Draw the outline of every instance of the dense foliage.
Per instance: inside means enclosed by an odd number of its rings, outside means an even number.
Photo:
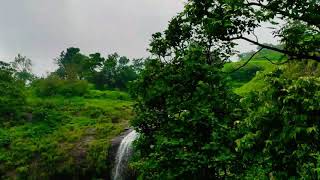
[[[59,67],[55,73],[59,78],[67,80],[85,80],[95,85],[97,89],[117,89],[126,90],[129,82],[137,78],[137,74],[143,66],[143,59],[133,59],[131,63],[129,59],[123,56],[119,56],[117,53],[111,54],[106,58],[102,57],[100,53],[91,54],[87,56],[81,53],[79,48],[68,48],[65,52],[63,51],[56,61]]]
[[[238,146],[237,150],[241,152],[248,170],[245,175],[251,178],[255,176],[267,178],[267,175],[283,179],[296,178],[319,179],[318,171],[319,165],[319,132],[320,128],[318,123],[320,116],[320,81],[319,77],[301,77],[297,79],[288,79],[282,75],[278,70],[265,78],[269,85],[260,92],[250,95],[243,100],[246,108],[248,111],[248,115],[241,123],[244,129],[242,129],[246,134],[241,138],[236,141]]]
[[[70,98],[60,97],[43,98],[33,97],[28,97],[28,119],[20,119],[23,123],[8,127],[0,127],[0,179],[83,179],[106,178],[109,176],[110,168],[108,161],[108,149],[111,143],[111,139],[121,133],[128,123],[128,120],[132,115],[130,106],[131,102],[118,97],[125,96],[121,93],[105,91],[100,93],[107,94],[103,97],[74,97]]]
[[[237,117],[236,102],[237,98],[230,93],[218,64],[213,65],[207,64],[207,60],[203,54],[202,49],[195,46],[187,50],[186,55],[176,60],[169,64],[163,63],[158,60],[152,60],[146,64],[146,69],[142,74],[143,77],[136,82],[133,94],[137,97],[138,103],[135,108],[137,116],[132,123],[142,135],[138,145],[140,158],[136,165],[144,179],[193,179],[220,178],[226,176],[226,172],[234,171],[236,165],[233,153],[235,153],[232,133],[235,136],[234,122]],[[221,143],[217,146],[217,142]]]
[[[0,126],[6,124],[10,123],[9,124],[13,121],[17,120],[22,114],[21,115],[22,109],[23,109],[25,104],[26,98],[24,90],[24,86],[23,82],[17,79],[14,75],[15,71],[10,67],[10,65],[0,61],[0,95],[1,93],[0,100]]]
[[[35,91],[35,93],[39,96],[55,96],[59,95],[64,96],[82,96],[88,93],[89,89],[89,85],[87,81],[83,80],[65,80],[55,76],[49,76],[48,78],[42,79],[37,80],[32,83],[32,87],[34,87]]]
[[[155,33],[152,37],[149,50],[152,54],[151,59],[129,59],[116,53],[103,57],[98,53],[87,55],[82,54],[79,48],[69,48],[56,59],[58,69],[44,78],[37,79],[32,73],[32,65],[31,60],[19,54],[11,64],[0,62],[0,179],[83,179],[106,178],[110,169],[107,159],[110,140],[128,126],[128,119],[133,116],[131,109],[131,99],[126,93],[106,90],[127,90],[132,81],[130,92],[135,101],[134,107],[135,118],[130,122],[134,129],[140,133],[135,145],[135,155],[131,165],[141,179],[316,179],[320,179],[320,55],[320,2],[316,0],[187,0],[183,11],[172,19],[164,33]],[[270,35],[280,39],[279,45],[261,43],[254,31],[263,24],[270,24],[277,28]],[[236,48],[240,39],[257,46],[257,51],[239,54]],[[228,61],[237,54],[241,60],[235,63]]]
[[[133,85],[132,92],[137,102],[135,106],[136,117],[131,123],[140,134],[136,144],[136,155],[132,165],[138,170],[140,179],[319,179],[319,131],[320,105],[319,96],[320,88],[318,71],[320,34],[319,23],[320,3],[314,0],[297,1],[259,0],[255,1],[235,0],[190,0],[186,2],[184,11],[172,19],[164,33],[154,33],[149,50],[157,58],[147,63],[139,78]],[[281,44],[277,46],[260,43],[255,31],[264,21],[279,27],[272,35],[280,38]],[[238,53],[235,48],[237,40],[243,40],[258,46],[258,51],[240,55],[243,60],[238,63],[226,64],[231,57]],[[304,73],[300,73],[298,69],[309,69]],[[231,87],[238,87],[245,86],[232,91]],[[286,20],[280,24],[277,20]],[[243,97],[237,96],[235,92]]]
[[[207,54],[215,54],[227,58],[238,52],[234,48],[240,40],[249,42],[262,48],[272,50],[281,53],[291,59],[312,59],[320,62],[319,49],[318,50],[320,38],[319,32],[320,28],[319,16],[320,3],[316,0],[309,0],[305,1],[293,0],[256,0],[252,1],[240,0],[188,0],[183,11],[171,20],[167,29],[164,33],[157,33],[153,35],[150,51],[160,57],[169,57],[177,54],[183,49],[193,43],[197,42],[207,49]],[[260,43],[259,38],[255,34],[255,30],[260,27],[262,23],[268,23],[276,25],[276,30],[269,36],[279,37],[281,42],[281,46],[276,46]],[[286,22],[280,24],[278,20],[283,20]]]
[[[12,64],[0,62],[0,175],[0,179],[90,179],[109,178],[111,170],[111,164],[108,160],[110,156],[108,151],[111,144],[111,140],[122,132],[128,125],[128,119],[132,118],[131,104],[131,100],[127,93],[116,91],[103,91],[97,90],[85,80],[63,78],[53,74],[45,78],[35,79],[31,72],[31,60],[19,55]]]

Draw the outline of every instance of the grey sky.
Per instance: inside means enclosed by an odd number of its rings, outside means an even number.
[[[0,0],[0,60],[10,61],[19,53],[32,59],[34,66],[34,72],[37,74],[43,74],[47,71],[53,71],[55,67],[53,61],[62,51],[71,46],[78,47],[85,53],[101,52],[104,55],[114,52],[130,57],[144,57],[148,55],[146,50],[151,36],[154,32],[161,31],[165,29],[169,21],[175,14],[183,9],[183,5],[182,0]],[[262,42],[270,42],[274,41],[272,38],[264,36],[266,30],[260,30],[256,33],[262,35]],[[244,51],[250,50],[254,48],[246,43],[241,43],[240,50]]]

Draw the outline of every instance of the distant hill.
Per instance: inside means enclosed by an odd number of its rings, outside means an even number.
[[[272,60],[272,62],[276,62],[281,58],[281,54],[278,53],[270,50],[262,50],[261,52],[254,56],[254,57],[247,65],[236,71],[230,74],[231,83],[232,87],[234,87],[236,93],[240,93],[241,94],[244,90],[244,88],[246,92],[247,90],[260,88],[263,84],[257,80],[260,76],[256,74],[261,74],[265,73],[270,72],[275,69],[276,65],[272,64],[269,60]],[[223,71],[227,73],[231,72],[241,66],[252,56],[254,52],[248,52],[250,53],[245,53],[240,55],[241,59],[240,61],[227,63],[224,67]],[[251,82],[251,85],[247,84]],[[250,86],[250,89],[249,87],[245,86]]]
[[[243,96],[247,93],[252,91],[256,91],[261,89],[265,87],[266,83],[264,82],[264,78],[265,74],[269,73],[277,68],[287,66],[286,71],[287,76],[293,77],[294,76],[308,76],[313,75],[320,76],[320,68],[317,62],[311,60],[307,61],[297,61],[294,63],[287,63],[283,65],[275,65],[279,63],[286,61],[288,59],[282,57],[281,53],[265,49],[259,53],[245,66],[237,71],[229,74],[230,82],[236,94]],[[255,52],[251,52],[247,53],[240,54],[241,60],[238,62],[233,62],[227,63],[224,67],[223,71],[227,73],[230,72],[244,64],[252,55]]]

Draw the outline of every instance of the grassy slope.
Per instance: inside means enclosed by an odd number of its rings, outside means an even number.
[[[276,52],[264,49],[259,53],[244,67],[234,73],[230,74],[231,84],[234,88],[234,92],[242,96],[249,92],[261,89],[261,88],[265,87],[265,83],[263,79],[265,74],[270,72],[274,70],[278,66],[269,62],[265,57],[275,62],[276,62],[280,59],[282,55]],[[252,53],[247,53],[240,62],[234,62],[226,64],[224,68],[224,72],[230,72],[240,66],[250,57]]]
[[[256,77],[255,75],[251,80],[240,87],[235,89],[234,92],[239,95],[243,95],[249,92],[261,89],[265,87],[265,83],[263,79],[265,74],[270,72],[274,70],[276,67],[276,66],[267,61],[263,60],[255,60],[250,63],[252,63],[260,66],[264,68],[260,71],[256,73]]]
[[[247,64],[247,65],[238,71],[233,74],[231,74],[231,84],[234,88],[235,93],[242,95],[253,90],[257,90],[263,88],[265,85],[262,79],[264,74],[270,72],[276,68],[277,67],[269,62],[270,61],[262,60],[255,59],[251,61]],[[224,70],[225,72],[229,72],[243,64],[243,62],[232,62],[234,63],[229,63],[225,65]]]
[[[284,72],[287,77],[314,76],[320,76],[320,66],[318,62],[312,61],[296,61],[292,63],[287,63],[281,66],[272,64],[263,57],[266,57],[275,62],[280,59],[282,55],[276,52],[268,50],[264,50],[256,55],[247,65],[236,72],[230,75],[231,79],[231,84],[234,88],[234,92],[239,95],[242,96],[250,92],[259,90],[265,87],[266,83],[264,80],[265,74],[269,73],[280,67],[286,70]],[[251,55],[249,53],[242,61],[229,63],[225,65],[224,70],[226,72],[230,72],[243,64]]]
[[[115,92],[109,92],[92,91],[87,97],[62,98],[64,97],[46,98],[39,98],[35,97],[29,98],[30,109],[29,122],[20,123],[20,125],[8,128],[0,128],[0,179],[12,178],[25,179],[28,177],[32,179],[38,179],[78,177],[102,177],[108,168],[106,162],[108,154],[108,148],[110,144],[110,140],[121,132],[128,125],[128,121],[132,116],[131,107],[131,103],[128,97],[125,93]]]

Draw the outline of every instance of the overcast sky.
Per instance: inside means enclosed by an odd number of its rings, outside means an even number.
[[[55,67],[53,59],[57,57],[64,50],[69,47],[79,47],[85,54],[99,52],[104,55],[115,52],[133,58],[145,57],[148,56],[147,50],[151,35],[155,32],[164,30],[167,26],[169,20],[177,13],[183,9],[183,5],[182,0],[0,0],[0,60],[6,61],[10,61],[19,53],[32,59],[34,66],[34,72],[39,75],[49,71],[53,71]],[[267,29],[257,31],[258,35],[262,36],[261,42],[274,42],[274,39],[265,36]],[[242,43],[238,48],[242,51],[247,51],[255,48],[246,43]]]

